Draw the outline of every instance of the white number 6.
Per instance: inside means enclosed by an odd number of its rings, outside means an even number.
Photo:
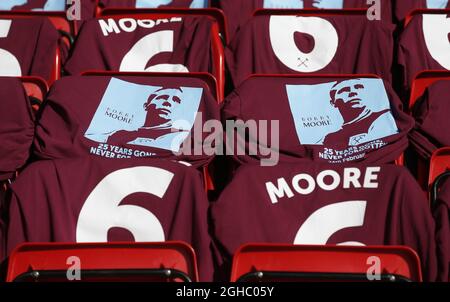
[[[165,30],[163,31],[155,32],[141,38],[130,50],[124,57],[120,66],[120,71],[151,72],[190,72],[184,65],[178,64],[159,64],[146,68],[148,61],[159,53],[168,52],[173,52],[174,42],[174,32],[170,30]]]
[[[337,51],[339,40],[337,32],[333,25],[329,21],[322,18],[314,17],[288,16],[271,16],[270,21],[270,38],[273,51],[280,61],[286,66],[294,71],[307,73],[319,71],[327,66],[333,59]],[[314,47],[309,53],[305,53],[298,49],[294,39],[294,33],[299,32],[311,35],[314,39]]]
[[[445,69],[450,70],[450,44],[449,40],[450,28],[450,18],[446,15],[429,15],[425,14],[423,17],[423,28],[424,36],[426,44],[431,56]]]
[[[108,230],[114,227],[119,227],[127,229],[133,234],[135,241],[140,242],[160,242],[165,240],[164,231],[160,222],[154,214],[148,210],[138,206],[130,205],[119,205],[124,198],[131,194],[140,192],[154,195],[160,198],[164,196],[173,178],[174,174],[161,168],[151,167],[136,167],[119,170],[114,172],[105,177],[95,188],[87,198],[80,212],[77,224],[76,237],[76,242],[107,242]]]
[[[305,221],[297,232],[294,244],[305,245],[325,245],[333,234],[345,228],[358,227],[362,226],[364,224],[364,220],[367,201],[347,201],[326,206],[321,208],[315,212]],[[338,245],[364,245],[363,243],[355,242],[345,242]]]
[[[0,76],[21,76],[22,74],[20,65],[18,60],[13,54],[6,50],[0,48]],[[0,20],[0,38],[7,38],[9,33],[12,21],[10,20]]]

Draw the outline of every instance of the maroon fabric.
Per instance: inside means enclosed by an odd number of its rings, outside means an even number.
[[[81,2],[81,19],[84,20],[89,20],[95,17],[96,10],[97,4],[97,0],[84,0],[82,1]]]
[[[132,8],[136,7],[136,0],[100,0],[100,5],[106,8]],[[161,5],[157,7],[159,8],[165,8],[169,7],[178,8],[189,8],[193,0],[172,0],[170,4],[166,5]]]
[[[8,215],[7,210],[5,207],[5,198],[6,192],[2,189],[4,188],[0,188],[0,263],[1,265],[3,259],[5,259],[6,255],[6,232],[7,230],[6,223]]]
[[[358,125],[358,127],[354,127],[353,125],[346,125],[342,126],[342,130],[331,134],[326,137],[324,141],[324,145],[331,144],[335,144],[344,141],[349,137],[351,137],[360,133],[365,133],[369,132],[371,125],[381,116],[391,110],[384,110],[373,114]]]
[[[438,279],[439,281],[448,282],[450,281],[450,182],[447,178],[440,187],[440,188],[434,209],[433,213],[437,228],[436,229],[436,240],[438,248],[438,252],[439,266],[440,267]]]
[[[407,16],[413,11],[417,9],[431,9],[436,8],[441,9],[450,8],[450,2],[448,2],[446,6],[432,7],[431,6],[427,6],[427,0],[402,0],[398,1],[394,1],[395,8],[394,8],[396,20],[404,20],[406,16]],[[442,0],[442,6],[444,3]]]
[[[450,80],[441,80],[428,87],[424,94],[417,102],[412,114],[416,120],[416,125],[410,136],[412,144],[420,155],[425,159],[429,159],[434,151],[439,148],[447,146],[450,146],[450,135],[447,131],[443,131],[443,129],[447,129],[450,125],[448,118],[450,111],[450,105],[448,101],[450,97]]]
[[[262,160],[269,162],[274,158],[273,153],[277,151],[276,144],[279,138],[279,162],[295,162],[302,158],[331,163],[340,163],[362,161],[372,164],[390,163],[396,160],[408,146],[407,135],[413,125],[413,119],[402,111],[401,102],[387,83],[379,79],[360,79],[352,80],[327,78],[323,79],[281,78],[266,77],[268,78],[252,78],[246,81],[225,99],[223,110],[223,120],[240,120],[244,122],[259,121],[279,121],[279,134],[274,131],[274,124],[268,127],[268,138],[261,137],[262,132],[244,135],[227,127],[227,144],[234,140],[234,158],[240,163],[258,162]],[[330,104],[333,86],[337,86],[351,97],[356,98],[358,92],[345,91],[346,82],[352,85],[365,84],[365,90],[358,94],[365,109],[371,109],[371,114],[361,114],[359,119],[354,118],[360,111],[353,115],[352,109],[336,105],[339,109]],[[357,120],[352,123],[344,123],[350,109],[350,120]],[[268,154],[264,146],[271,147],[272,155]],[[239,148],[245,146],[245,155],[239,152]],[[309,94],[294,94],[301,89]],[[376,123],[371,122],[376,119]]]
[[[8,212],[6,201],[7,199],[6,197],[7,193],[3,188],[0,188],[0,265],[4,267],[6,263],[5,258],[6,260],[6,240]],[[6,273],[7,272],[3,272],[0,278],[3,282],[4,281]]]
[[[20,65],[20,73],[18,74],[16,68],[0,71],[2,75],[20,75],[25,76],[29,75],[38,76],[48,80],[50,77],[51,71],[54,65],[54,61],[56,50],[58,46],[59,34],[47,18],[34,18],[32,19],[14,19],[11,23],[6,37],[0,37],[0,48],[7,51],[16,58]]]
[[[219,107],[211,94],[207,85],[201,80],[192,78],[106,77],[86,77],[74,76],[64,78],[56,82],[50,91],[36,129],[36,138],[34,142],[35,153],[38,158],[45,159],[67,158],[90,155],[111,158],[128,157],[147,157],[174,158],[187,161],[197,166],[206,165],[213,157],[203,152],[193,153],[212,132],[201,132],[204,123],[211,119],[220,120]],[[196,118],[196,124],[189,129],[188,126],[177,126],[176,123],[185,120],[174,118],[170,121],[162,118],[174,114],[183,114],[187,121]],[[168,148],[163,143],[183,136],[187,138],[180,140],[184,143],[179,150]],[[166,89],[181,91],[177,89],[185,90],[181,96],[169,99],[165,93]],[[162,97],[172,102],[156,107],[148,103],[153,100],[158,100]],[[134,140],[144,140],[149,143],[138,143]],[[187,152],[179,153],[184,150],[192,151],[190,156]],[[173,99],[178,100],[181,104],[174,104]],[[193,90],[195,95],[189,95]]]
[[[101,159],[92,160],[79,159],[73,160],[40,161],[32,165],[23,172],[12,186],[12,195],[9,207],[9,218],[7,240],[7,249],[8,253],[19,244],[25,242],[73,242],[142,241],[181,240],[192,245],[198,257],[201,280],[207,281],[212,279],[212,269],[210,247],[210,238],[208,234],[207,217],[208,202],[203,187],[202,176],[197,170],[175,162],[144,159],[132,159],[116,161]],[[163,230],[163,236],[155,223],[151,223],[154,214]]]
[[[84,21],[92,19],[96,16],[95,15],[97,7],[97,0],[84,0],[82,1],[81,2],[81,16],[80,16],[82,21],[79,24],[80,27],[84,22]]]
[[[211,40],[211,27],[213,21],[206,17],[186,17],[182,18],[163,19],[152,21],[140,21],[154,26],[150,28],[139,26],[132,32],[124,31],[120,25],[122,21],[115,21],[111,19],[86,21],[75,44],[72,55],[65,66],[65,70],[70,74],[77,75],[89,70],[138,71],[160,71],[175,72],[188,70],[192,72],[213,72],[211,46],[206,42]],[[103,32],[101,24],[110,24],[113,29]],[[158,64],[178,64],[169,67],[154,69]],[[146,44],[145,51],[137,49],[139,41]],[[126,29],[130,26],[131,22],[125,22]],[[148,45],[159,45],[151,49]],[[173,48],[168,43],[173,43]],[[184,65],[185,69],[179,67]]]
[[[18,10],[16,11],[39,10],[45,8],[45,5],[48,0],[27,0],[27,3],[22,5],[17,5],[13,7],[12,8],[13,11]],[[82,0],[81,3],[81,18],[84,20],[88,19],[93,18],[96,5],[96,0]],[[65,3],[68,1],[64,0],[58,0]],[[66,6],[67,8],[67,3]]]
[[[409,134],[410,144],[421,158],[426,159],[430,159],[434,151],[437,149],[435,144],[431,142],[428,138],[417,129],[413,129]]]
[[[398,60],[403,76],[402,88],[408,96],[412,83],[417,74],[423,71],[430,70],[445,70],[450,69],[450,65],[447,54],[450,52],[450,47],[448,35],[448,30],[450,22],[450,17],[443,15],[429,15],[429,18],[439,18],[436,22],[440,26],[427,25],[428,30],[424,30],[425,19],[423,15],[415,15],[400,36],[398,54]],[[428,44],[426,41],[425,34],[431,39],[435,41]],[[431,49],[430,45],[434,45]]]
[[[329,16],[318,19],[310,19],[316,17],[307,17],[307,19],[299,19],[294,16],[263,16],[253,18],[240,32],[226,50],[227,63],[236,87],[252,74],[288,74],[297,73],[348,74],[375,74],[390,82],[393,51],[392,27],[383,22],[376,22],[370,21],[364,16]],[[292,23],[323,21],[307,34],[303,34],[282,24],[278,18],[290,18]],[[315,38],[324,45],[314,50],[316,43]],[[331,54],[330,59],[325,59],[324,52]],[[317,38],[312,36],[313,31],[317,33]],[[291,37],[285,35],[294,31]],[[282,62],[291,59],[289,64]],[[287,45],[287,41],[291,41],[291,46]],[[269,34],[272,27],[273,35]],[[311,28],[316,25],[308,24]],[[274,47],[278,48],[277,52]]]
[[[342,166],[331,166],[305,163],[296,165],[291,164],[268,168],[248,165],[242,167],[211,209],[214,238],[223,246],[225,262],[229,260],[240,245],[247,243],[280,243],[311,244],[315,245],[357,242],[367,245],[405,245],[415,250],[420,257],[425,280],[432,281],[436,279],[437,271],[436,247],[434,234],[435,226],[425,195],[406,169],[392,165],[378,167],[352,166],[347,170]],[[270,197],[271,186],[284,188],[283,197]],[[351,184],[345,181],[345,173],[359,176],[358,182]],[[328,187],[319,186],[320,173],[328,174],[323,181]],[[305,179],[309,180],[316,187],[312,188]],[[366,182],[368,178],[372,179],[370,183]]]
[[[47,1],[48,0],[27,0],[27,3],[22,5],[17,5],[13,7],[12,6],[12,10],[23,10],[27,11],[28,10],[43,9]]]
[[[15,78],[8,78],[0,77],[0,169],[0,182],[12,177],[17,170],[24,166],[30,155],[30,151],[34,135],[34,118],[28,97],[25,92],[21,81]]]
[[[227,18],[229,34],[232,37],[249,21],[256,10],[264,8],[264,0],[226,0],[219,2],[219,6],[224,12]],[[366,9],[372,6],[367,4],[367,0],[344,0],[343,9]],[[391,2],[388,0],[381,0],[381,17],[383,21],[392,22],[392,11]],[[305,0],[303,4],[304,9],[314,9],[318,7],[313,6],[311,0]],[[287,8],[284,3],[281,3],[279,8]]]

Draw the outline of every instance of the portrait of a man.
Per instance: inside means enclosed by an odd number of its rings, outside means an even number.
[[[91,141],[113,145],[131,145],[144,146],[170,150],[177,152],[183,142],[189,135],[197,115],[203,91],[201,87],[167,86],[155,86],[138,84],[121,80],[116,78],[112,78],[105,91],[87,130],[84,136]]]
[[[122,130],[115,133],[109,137],[107,143],[115,145],[121,143],[137,144],[141,145],[147,142],[155,142],[155,140],[170,140],[181,132],[190,132],[186,130],[173,128],[174,126],[174,111],[182,104],[182,98],[181,96],[183,92],[181,88],[161,88],[151,95],[143,105],[143,110],[145,110],[146,114],[144,125],[135,131],[130,131]]]
[[[359,79],[349,80],[336,83],[332,88],[330,92],[330,104],[338,109],[343,119],[343,124],[339,130],[326,136],[323,143],[326,145],[349,140],[347,145],[352,146],[367,142],[374,140],[383,129],[383,125],[384,118],[389,118],[391,114],[389,108],[378,111],[373,111],[370,107],[370,101],[359,95],[365,88],[364,83]]]
[[[427,8],[432,9],[443,9],[447,8],[448,2],[448,0],[427,0]]]
[[[398,128],[392,115],[389,98],[382,80],[374,78],[363,78],[359,79],[350,79],[311,85],[286,85],[288,98],[298,137],[301,144],[314,145],[325,145],[329,146],[339,144],[349,146],[355,146],[387,137],[398,133]]]

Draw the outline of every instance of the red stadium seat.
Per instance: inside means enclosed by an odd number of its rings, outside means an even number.
[[[22,82],[24,87],[27,94],[30,99],[31,105],[35,111],[37,111],[45,96],[48,90],[48,86],[46,82],[42,79],[38,77],[25,76],[19,78]],[[2,202],[5,193],[8,189],[8,187],[12,180],[8,180],[6,181],[0,181],[0,202]],[[17,177],[18,173],[17,171],[15,177]]]
[[[61,40],[65,48],[64,52],[68,52],[76,34],[77,30],[75,23],[67,20],[65,12],[40,12],[32,11],[34,12],[16,11],[0,11],[0,18],[14,19],[35,18],[48,18],[61,35]],[[53,62],[51,74],[49,78],[45,80],[50,84],[57,80],[61,77],[62,59],[61,49],[57,48]]]
[[[97,0],[99,9],[110,8],[136,8],[139,6],[142,8],[175,8],[190,8],[194,2],[199,2],[192,0],[176,0],[166,1],[169,3],[162,3],[165,1],[157,0],[145,1],[138,5],[139,0]],[[207,0],[205,1],[201,0],[202,3],[196,3],[196,5],[200,5],[204,8],[207,8],[213,6],[213,2],[215,2],[218,0]]]
[[[217,6],[222,9],[229,18],[228,22],[230,34],[233,35],[250,19],[254,12],[265,8],[271,10],[275,9],[284,10],[298,10],[303,6],[302,10],[309,11],[316,11],[324,9],[343,10],[350,10],[359,9],[367,11],[373,6],[373,4],[365,1],[301,1],[273,1],[251,0],[229,0],[225,1],[218,1]],[[391,0],[381,0],[381,11],[376,11],[382,21],[392,22],[392,9]],[[341,3],[343,7],[339,7]],[[240,7],[237,11],[236,7]]]
[[[228,33],[226,25],[226,18],[221,10],[213,8],[201,9],[168,8],[148,9],[132,9],[110,8],[105,8],[99,12],[99,17],[123,15],[139,15],[139,17],[146,17],[150,16],[158,18],[169,18],[175,16],[190,16],[194,15],[201,16],[207,16],[212,18],[218,22],[218,27],[219,33],[225,43],[228,43]]]
[[[430,188],[440,175],[446,172],[450,169],[450,147],[445,147],[447,148],[442,148],[435,151],[431,157],[429,174],[428,181]]]
[[[118,19],[126,17],[143,18],[166,18],[184,16],[207,16],[216,21],[212,29],[212,35],[211,39],[212,43],[213,59],[214,60],[213,67],[213,74],[218,83],[220,99],[224,99],[225,75],[225,61],[223,45],[227,43],[227,33],[225,19],[224,15],[220,10],[211,8],[207,9],[175,9],[166,8],[162,9],[103,9],[99,17],[113,17],[114,19]]]
[[[404,23],[404,27],[405,27],[410,23],[414,16],[418,15],[427,14],[448,14],[450,10],[448,9],[418,9],[411,11],[405,18]]]
[[[211,94],[215,97],[218,103],[222,101],[219,96],[218,91],[219,90],[216,78],[214,78],[211,74],[207,73],[194,72],[185,74],[181,73],[175,73],[153,72],[129,72],[107,71],[88,71],[81,74],[84,76],[132,76],[155,77],[171,77],[184,78],[182,77],[191,78],[195,78],[203,80],[209,86]]]
[[[47,84],[43,79],[36,77],[29,76],[25,76],[20,78],[24,86],[26,92],[28,96],[33,98],[38,103],[32,103],[33,108],[36,112],[39,107],[39,106],[43,101],[49,89]]]
[[[183,76],[178,78],[173,75],[167,78],[161,76],[155,77],[145,75],[139,76],[121,76],[120,79],[110,75],[96,76],[80,76],[66,77],[55,83],[48,97],[48,101],[42,112],[42,117],[39,119],[35,134],[36,154],[37,158],[63,158],[78,157],[81,153],[71,152],[75,143],[98,145],[98,138],[85,136],[97,111],[107,99],[115,98],[115,95],[103,94],[120,83],[117,89],[124,89],[119,87],[122,83],[128,90],[141,94],[134,98],[129,110],[135,110],[135,114],[146,113],[145,106],[139,103],[141,98],[147,97],[141,91],[135,90],[145,85],[157,85],[163,87],[170,85],[195,85],[183,87],[195,87],[195,102],[187,103],[183,109],[179,109],[180,115],[187,119],[189,131],[183,131],[177,139],[181,140],[173,145],[158,142],[156,147],[144,146],[138,147],[149,150],[139,154],[137,150],[133,156],[139,157],[143,156],[152,157],[176,158],[190,163],[196,167],[202,167],[211,161],[214,153],[184,152],[172,152],[177,148],[181,148],[182,142],[199,141],[206,138],[206,134],[202,134],[202,138],[188,135],[197,131],[194,126],[195,121],[205,123],[209,120],[220,120],[220,111],[216,97],[211,93],[207,82],[194,77]],[[67,140],[67,150],[61,153],[55,149],[51,152],[43,151],[52,145],[49,141],[56,141],[46,134],[55,131],[60,132],[61,128],[56,125],[57,120],[63,123],[74,123],[78,126],[71,125],[66,128],[67,133],[61,134],[57,144]],[[67,106],[69,116],[81,116],[68,121],[60,112],[52,110],[53,102],[59,103],[55,106]],[[121,145],[134,140],[129,138],[121,139],[117,141],[108,141],[113,145]],[[193,149],[204,145],[187,143],[182,147]],[[76,131],[80,140],[75,141],[69,132]],[[90,147],[77,150],[92,155]],[[120,136],[125,133],[132,134],[128,131],[122,132],[112,131]],[[136,118],[132,122],[140,124],[145,122]],[[74,108],[69,104],[76,101],[79,105]],[[175,135],[171,134],[163,138],[170,140]],[[183,97],[192,91],[188,89],[184,93]],[[117,99],[118,105],[123,99]],[[202,116],[193,113],[202,112]],[[132,81],[139,84],[133,86]],[[192,116],[187,110],[192,110]],[[75,90],[76,94],[69,93]],[[127,77],[132,82],[127,82]],[[155,97],[155,93],[149,96]],[[162,136],[158,133],[157,138]],[[90,86],[89,90],[84,89]],[[167,127],[165,131],[170,131]]]
[[[428,1],[406,0],[399,1],[393,1],[395,20],[404,22],[414,11],[423,11],[427,12],[445,8],[450,8],[450,2],[444,0],[438,1]]]
[[[191,245],[198,256],[199,279],[205,281],[212,279],[213,267],[207,221],[208,201],[204,188],[201,174],[184,163],[168,160],[128,159],[116,160],[73,158],[73,159],[38,161],[30,164],[10,187],[10,197],[7,210],[8,221],[0,220],[8,227],[1,230],[4,243],[0,257],[10,256],[17,247],[24,243],[94,243],[119,242],[124,249],[147,247],[147,242],[160,242],[181,241]],[[184,271],[194,278],[194,271],[175,265],[181,261],[164,258],[160,260],[147,253],[140,258],[119,251],[120,257],[117,261],[122,262],[122,266],[111,261],[112,257],[107,257],[110,245],[99,245],[87,245],[87,253],[76,252],[78,245],[69,245],[70,252],[64,253],[81,258],[82,269],[169,268],[174,268]],[[62,269],[63,262],[54,263],[52,267],[39,266],[35,269]],[[158,262],[143,262],[148,265],[136,267],[141,261],[142,257]],[[98,248],[106,251],[82,260]],[[111,212],[110,208],[115,201],[122,204]],[[145,245],[125,245],[125,242],[141,242]],[[106,209],[99,209],[101,199],[105,201]],[[90,185],[85,182],[81,183],[72,180],[85,178]],[[49,255],[56,254],[60,248],[54,248]],[[103,263],[98,259],[102,257],[109,262]],[[68,192],[64,184],[71,184]],[[50,262],[43,259],[43,265]],[[97,261],[102,266],[94,266]],[[32,192],[33,197],[25,196]],[[37,178],[35,172],[42,174]],[[112,244],[112,250],[118,249]],[[146,175],[140,177],[140,172]],[[65,197],[61,198],[61,192]]]
[[[189,282],[198,280],[196,257],[193,249],[188,244],[181,242],[166,242],[162,243],[135,243],[81,244],[26,243],[16,248],[10,256],[6,282],[51,281],[64,282],[69,281],[67,277],[72,264],[79,260],[79,265],[81,281],[160,281],[184,281]]]
[[[27,94],[30,98],[31,105],[36,112],[43,101],[48,91],[48,86],[46,82],[42,79],[38,77],[28,76],[19,77],[22,83]],[[0,194],[5,193],[8,188],[9,183],[10,185],[10,180],[6,181],[0,183]],[[16,172],[17,177],[18,172]]]
[[[389,32],[394,29],[385,22],[368,22],[366,9],[321,10],[313,9],[268,9],[255,11],[253,18],[243,26],[225,51],[228,66],[235,86],[239,86],[249,75],[257,73],[302,73],[306,74],[319,73],[323,74],[338,73],[350,74],[355,73],[371,73],[376,74],[387,81],[391,81],[391,64],[392,56],[390,52],[393,47],[393,41]],[[384,52],[379,52],[372,44],[372,39],[368,39],[364,32],[370,32],[374,40],[382,41]],[[382,64],[375,67],[369,58],[374,58]],[[315,21],[322,23],[322,27],[317,24],[312,26]],[[349,45],[357,43],[357,48]],[[307,35],[300,35],[301,31]]]
[[[55,25],[59,30],[61,26],[67,29],[65,23],[70,23],[71,30],[65,32],[71,33],[76,36],[77,31],[81,26],[83,21],[93,18],[96,14],[96,8],[97,10],[99,0],[65,1],[67,0],[47,0],[47,4],[45,0],[28,0],[21,2],[18,0],[8,0],[6,4],[0,5],[1,9],[8,13],[11,12],[14,14],[24,14],[45,15],[49,17]],[[72,17],[73,20],[68,21],[66,13],[68,17]]]
[[[414,80],[411,87],[411,95],[409,101],[409,109],[411,112],[416,103],[426,90],[429,87],[433,84],[441,80],[450,80],[450,72],[446,71],[425,71],[418,74]],[[432,168],[429,162],[419,156],[415,157],[417,161],[415,164],[417,165],[417,178],[420,184],[425,187],[431,185],[434,180],[436,176],[443,172],[441,168],[436,167],[437,163],[441,163],[442,152],[445,152],[446,149],[436,151],[435,155],[433,155],[435,163],[434,163]]]
[[[49,19],[58,31],[67,37],[73,36],[72,37],[76,36],[78,31],[78,27],[76,23],[68,20],[65,12],[52,12],[44,11],[46,12],[38,11],[0,11],[0,17],[5,18],[20,18],[41,17],[45,17]]]
[[[316,73],[318,74],[254,74],[248,77],[247,80],[265,79],[275,79],[273,80],[282,79],[300,79],[311,80],[318,79],[318,80],[322,79],[326,80],[331,78],[336,80],[343,79],[347,79],[370,78],[377,79],[381,78],[374,74],[322,74]],[[404,165],[404,155],[403,153],[395,160],[395,164],[400,165],[400,166]]]
[[[449,64],[445,54],[448,53],[448,36],[447,28],[449,9],[444,10],[432,9],[421,9],[414,11],[404,19],[404,28],[399,37],[399,44],[397,56],[397,62],[401,72],[402,92],[408,97],[411,93],[414,80],[419,77],[423,77],[421,73],[428,70],[438,71],[444,71],[449,70]]]
[[[435,233],[437,246],[437,253],[439,261],[439,273],[437,281],[444,282],[450,282],[450,205],[449,201],[450,153],[450,148],[443,148],[435,152],[431,158],[429,184],[430,182],[430,207],[433,213],[433,217],[436,223]]]
[[[434,83],[440,80],[450,80],[450,71],[442,71],[436,70],[434,71],[424,71],[419,73],[415,78],[412,84],[411,94],[409,102],[409,109],[411,110],[415,104],[417,100],[421,97],[427,88]]]
[[[241,247],[234,257],[231,278],[231,282],[242,281],[368,281],[370,276],[375,277],[371,268],[377,263],[379,269],[377,273],[380,281],[422,281],[421,270],[417,254],[408,247],[365,247],[331,246],[274,245],[262,244],[250,244]]]

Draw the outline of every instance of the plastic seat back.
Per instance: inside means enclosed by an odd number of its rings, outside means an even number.
[[[291,245],[249,244],[240,248],[234,257],[231,277],[231,281],[367,281],[371,280],[388,281],[422,281],[419,258],[413,250],[405,247],[387,247],[313,246]],[[377,266],[378,271],[370,269]]]
[[[81,281],[198,281],[196,257],[192,247],[182,242],[165,242],[163,243],[100,243],[75,244],[47,243],[26,243],[16,248],[10,256],[6,282],[19,281],[55,281],[64,282],[70,280],[68,270],[79,268]]]

